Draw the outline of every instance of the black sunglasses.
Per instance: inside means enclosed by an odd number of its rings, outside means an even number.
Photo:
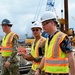
[[[32,29],[33,33],[35,31],[39,31],[39,29]]]

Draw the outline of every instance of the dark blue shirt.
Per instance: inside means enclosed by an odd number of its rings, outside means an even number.
[[[67,53],[68,52],[72,52],[72,48],[71,43],[67,36],[65,38],[60,45],[61,48],[63,52]]]
[[[60,46],[63,52],[68,53],[68,52],[72,52],[72,48],[71,43],[68,37],[66,36],[62,42],[61,42]],[[55,34],[50,37],[49,35],[49,43],[50,41],[56,33],[60,32],[58,31],[57,31],[54,33]]]

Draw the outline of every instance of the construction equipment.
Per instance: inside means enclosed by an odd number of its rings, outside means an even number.
[[[25,43],[27,47],[32,45],[32,44],[34,41],[34,39],[28,38],[26,40],[25,38]]]

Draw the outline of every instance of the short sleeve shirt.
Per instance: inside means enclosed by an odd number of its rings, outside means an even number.
[[[61,42],[60,46],[63,52],[68,53],[68,52],[72,52],[72,48],[71,43],[67,36],[66,36],[62,42]],[[57,31],[50,37],[49,35],[49,43],[50,41],[56,33],[60,32],[58,31]]]

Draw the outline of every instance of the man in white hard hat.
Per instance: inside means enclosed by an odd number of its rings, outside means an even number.
[[[34,75],[36,70],[37,69],[44,54],[44,49],[45,45],[44,47],[46,38],[42,37],[41,35],[42,31],[42,27],[41,23],[37,22],[34,22],[32,25],[31,29],[35,39],[33,45],[32,43],[31,54],[29,55],[25,55],[24,53],[22,54],[23,58],[25,58],[27,60],[32,61],[32,67],[28,74],[26,75]],[[42,71],[40,74],[40,75],[44,75]],[[42,70],[43,72],[43,69]]]
[[[57,27],[58,23],[56,19],[56,16],[52,13],[54,12],[47,11],[41,16],[41,20],[42,24],[44,30],[50,34],[49,38],[46,40],[45,50],[45,54],[44,57],[43,57],[40,65],[35,73],[35,75],[39,75],[39,72],[44,66],[45,70],[44,68],[46,75],[69,75],[69,71],[70,73],[70,75],[75,75],[75,67],[74,56],[72,52],[72,47],[67,35],[64,33],[60,31],[57,31]]]

